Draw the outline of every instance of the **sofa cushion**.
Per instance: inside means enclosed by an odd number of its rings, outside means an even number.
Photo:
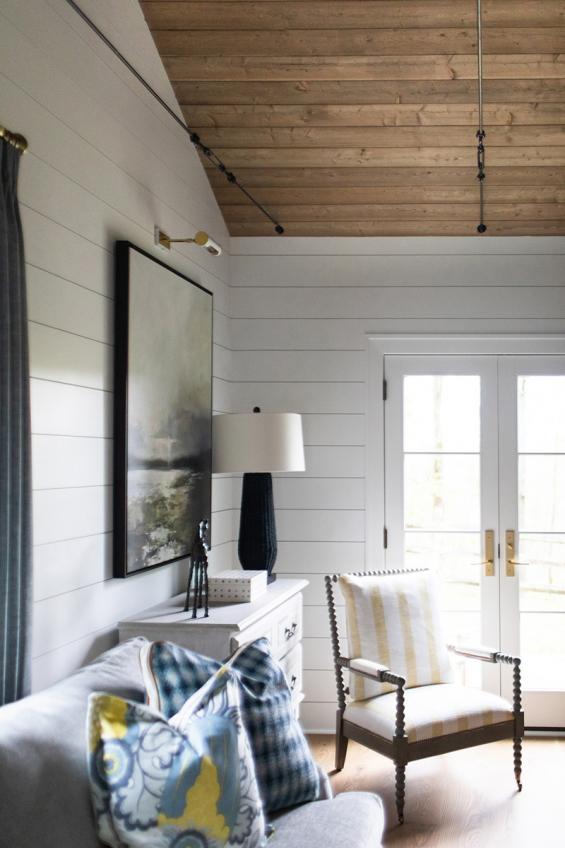
[[[100,690],[139,702],[144,702],[145,692],[138,654],[145,639],[137,638],[121,644],[102,655],[94,662],[52,687],[0,709],[0,800],[1,844],[15,848],[99,848],[94,822],[86,762],[86,719],[89,694]]]
[[[281,815],[273,821],[275,831],[268,843],[269,848],[295,848],[306,845],[316,848],[343,848],[348,845],[357,848],[380,848],[385,819],[382,803],[378,796],[364,792],[348,792],[336,796],[333,800],[320,801],[304,805]]]
[[[196,693],[170,721],[147,706],[102,693],[90,696],[89,731],[91,785],[99,834],[102,841],[115,848],[153,848],[210,846],[232,848],[262,848],[265,843],[265,824],[248,737],[241,720],[239,687],[236,677],[224,666]]]
[[[319,776],[306,739],[295,714],[291,693],[283,669],[273,656],[267,639],[261,638],[242,647],[233,658],[233,670],[238,677],[242,694],[242,718],[249,736],[254,757],[257,779],[266,813],[318,799],[320,792]],[[221,667],[219,662],[169,642],[155,642],[146,644],[141,653],[149,704],[168,718]]]

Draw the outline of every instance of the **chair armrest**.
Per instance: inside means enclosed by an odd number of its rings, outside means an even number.
[[[484,646],[477,646],[475,647],[451,645],[447,645],[448,650],[458,655],[486,662],[495,663],[501,663],[513,665],[521,663],[520,658],[509,655],[499,652],[492,648]]]
[[[470,646],[463,646],[448,644],[447,647],[449,651],[458,655],[486,662],[495,663],[497,662],[497,654],[496,650],[489,647],[481,646],[472,647]]]
[[[373,680],[377,682],[387,682],[398,687],[403,688],[405,684],[405,678],[392,672],[388,667],[362,658],[356,658],[352,659],[344,657],[340,657],[338,661],[339,666],[349,669],[352,672]]]

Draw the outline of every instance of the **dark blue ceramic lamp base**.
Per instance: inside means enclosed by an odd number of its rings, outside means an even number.
[[[269,583],[276,579],[272,572],[277,556],[277,542],[273,496],[272,477],[270,473],[245,473],[243,477],[238,553],[241,565],[244,570],[267,570]]]

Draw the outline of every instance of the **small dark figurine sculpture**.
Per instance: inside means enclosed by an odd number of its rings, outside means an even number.
[[[198,609],[204,607],[204,617],[209,617],[208,598],[208,564],[207,553],[209,549],[208,532],[209,523],[206,518],[199,522],[191,553],[186,596],[184,612],[189,611],[191,590],[193,587],[192,602],[192,618],[196,618]]]

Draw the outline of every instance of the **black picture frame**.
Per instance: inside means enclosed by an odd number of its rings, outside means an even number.
[[[123,578],[146,572],[188,557],[201,518],[211,520],[212,370],[213,294],[201,285],[130,242],[119,240],[115,244],[114,421],[113,576]],[[153,458],[131,462],[132,441],[140,441],[138,421],[135,440],[131,439],[133,408],[132,370],[136,365],[131,356],[132,339],[139,338],[141,328],[148,334],[143,337],[153,344],[166,341],[169,350],[174,346],[176,367],[182,365],[186,376],[187,362],[181,358],[183,350],[190,356],[191,334],[179,333],[179,326],[171,326],[184,311],[176,309],[168,326],[159,325],[160,305],[167,305],[167,298],[183,298],[184,287],[178,285],[179,279],[187,284],[186,302],[193,328],[198,318],[195,303],[202,306],[203,328],[198,323],[195,344],[202,346],[201,371],[193,392],[203,402],[196,408],[194,427],[190,411],[183,409],[177,415],[178,423],[165,441],[174,446],[176,458],[165,460]],[[186,509],[186,521],[177,520],[167,537],[167,544],[161,544],[162,554],[146,555],[139,528],[132,534],[132,475],[137,472],[143,481],[152,474],[177,475],[165,491],[170,494],[174,489],[173,514]],[[155,379],[145,378],[143,386],[162,391],[163,370],[170,362],[161,352],[149,364],[155,363]],[[151,493],[150,498],[138,498],[142,514],[146,514],[145,503],[163,497],[163,485],[150,484],[158,494]],[[186,506],[182,498],[182,479],[189,483]],[[141,304],[148,314],[142,316],[131,311]],[[187,452],[196,440],[200,451],[192,455]],[[143,287],[148,302],[143,301],[136,287]],[[162,505],[154,511],[161,515],[170,513]],[[154,271],[149,283],[138,278]],[[150,434],[149,445],[155,445],[157,439]],[[146,521],[140,521],[147,540]],[[153,411],[163,409],[157,404],[150,407]],[[165,334],[177,332],[178,340]],[[137,322],[133,331],[131,322]]]

